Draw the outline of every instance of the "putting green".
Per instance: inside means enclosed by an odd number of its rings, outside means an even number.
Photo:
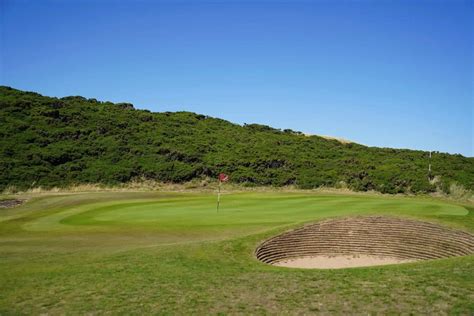
[[[16,208],[0,210],[0,313],[99,313],[109,311],[116,313],[224,313],[329,312],[335,308],[341,312],[472,312],[474,299],[473,282],[474,256],[374,268],[349,269],[337,272],[325,271],[302,271],[268,266],[255,259],[253,252],[260,241],[288,229],[325,218],[352,215],[389,215],[421,219],[474,232],[474,215],[462,206],[428,198],[391,197],[374,195],[320,194],[300,192],[233,193],[222,195],[220,212],[216,211],[216,196],[211,193],[101,192],[28,197],[28,202]],[[412,282],[421,282],[421,287]]]

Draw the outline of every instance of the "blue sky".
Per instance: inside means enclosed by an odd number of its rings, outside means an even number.
[[[260,123],[279,128],[289,128],[307,133],[336,136],[373,146],[434,150],[474,156],[473,103],[473,1],[259,1],[206,1],[22,1],[0,0],[1,45],[0,50],[0,84],[53,96],[78,95],[117,102],[133,102],[136,107],[159,111],[186,110],[222,118],[237,123]]]

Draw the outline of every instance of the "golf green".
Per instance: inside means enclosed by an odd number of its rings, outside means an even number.
[[[176,314],[226,314],[243,313],[262,314],[331,312],[346,313],[474,313],[474,256],[452,258],[387,266],[331,270],[291,269],[264,264],[255,258],[254,250],[262,240],[305,223],[333,217],[360,215],[388,215],[423,220],[474,233],[474,212],[472,208],[426,197],[422,198],[373,195],[341,194],[302,192],[271,192],[229,193],[222,196],[220,210],[216,211],[216,196],[211,193],[108,192],[19,196],[28,200],[24,205],[0,210],[0,314],[74,314],[95,313],[132,314],[153,313]]]

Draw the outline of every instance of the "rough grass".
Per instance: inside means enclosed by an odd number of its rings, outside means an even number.
[[[253,251],[261,240],[302,223],[329,217],[360,214],[383,214],[423,219],[474,232],[474,210],[439,200],[380,196],[278,192],[225,194],[222,198],[221,211],[216,212],[214,195],[209,193],[99,192],[78,194],[27,195],[28,202],[20,207],[0,210],[0,314],[105,314],[126,314],[161,313],[168,314],[244,314],[375,313],[433,313],[472,314],[474,310],[474,256],[379,267],[332,270],[311,270],[280,268],[262,264],[254,258]]]

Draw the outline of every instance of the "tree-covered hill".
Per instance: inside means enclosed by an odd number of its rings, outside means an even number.
[[[147,178],[161,181],[182,182],[201,177],[214,177],[220,172],[230,173],[231,181],[250,184],[279,186],[294,184],[303,188],[312,188],[322,186],[346,186],[355,190],[375,190],[387,193],[410,192],[429,192],[456,182],[469,189],[474,189],[474,158],[435,152],[432,159],[433,174],[437,181],[428,181],[428,152],[421,151],[368,147],[353,143],[345,143],[316,136],[307,136],[291,130],[278,130],[264,125],[252,124],[241,126],[223,120],[188,112],[158,113],[134,109],[132,104],[104,102],[77,96],[61,98],[53,98],[0,86],[0,190],[12,185],[22,189],[39,186],[47,187],[86,183],[116,184],[130,181],[135,178]]]

